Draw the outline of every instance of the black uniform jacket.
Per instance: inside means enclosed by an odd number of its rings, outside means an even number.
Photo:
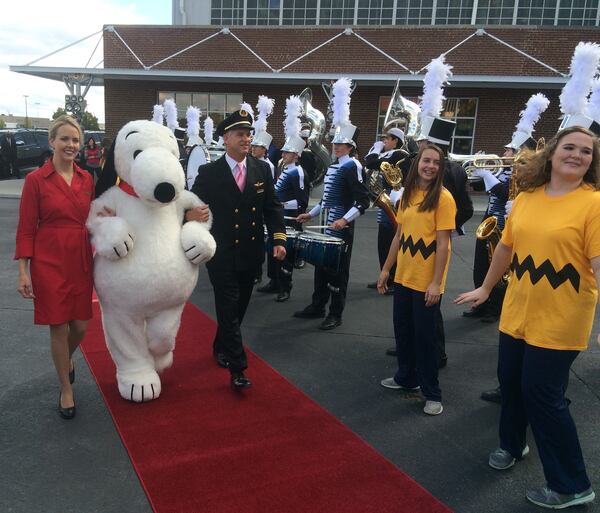
[[[248,155],[246,159],[246,183],[243,193],[239,190],[229,166],[224,156],[213,162],[200,166],[192,190],[198,197],[208,205],[213,215],[212,234],[215,239],[217,247],[215,255],[207,264],[208,268],[229,268],[233,266],[236,271],[253,270],[264,260],[264,223],[272,236],[275,245],[285,245],[285,227],[282,207],[275,195],[271,171],[268,165]]]
[[[462,227],[473,215],[474,211],[473,204],[467,189],[468,177],[464,168],[457,163],[446,160],[445,165],[443,185],[447,188],[452,195],[456,203],[457,211],[455,222],[457,231],[460,235],[464,235],[464,231]]]

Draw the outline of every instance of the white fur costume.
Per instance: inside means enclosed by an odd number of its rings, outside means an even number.
[[[156,399],[161,393],[161,382],[157,373],[172,365],[175,342],[184,305],[195,287],[198,276],[198,265],[207,261],[214,255],[216,244],[209,232],[212,216],[207,223],[189,222],[183,224],[184,210],[204,204],[192,193],[184,190],[184,174],[179,161],[179,148],[171,130],[154,122],[141,120],[127,123],[118,133],[114,153],[115,168],[121,180],[130,185],[137,197],[116,186],[110,188],[93,202],[87,224],[96,250],[94,261],[94,279],[102,310],[103,325],[108,348],[116,365],[119,392],[124,399],[140,402]],[[100,218],[97,214],[105,207],[113,210],[117,216]]]

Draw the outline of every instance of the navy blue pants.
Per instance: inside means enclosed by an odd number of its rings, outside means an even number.
[[[579,351],[556,350],[537,347],[500,332],[499,343],[498,377],[502,395],[502,405],[499,430],[501,447],[515,457],[520,455],[526,443],[526,427],[530,424],[539,453],[548,487],[558,493],[571,494],[583,492],[591,486],[587,475],[575,424],[570,414],[565,394],[568,383],[570,367],[578,355]]]
[[[406,387],[413,387],[420,386],[423,394],[427,400],[441,401],[441,392],[438,380],[438,364],[439,358],[436,340],[436,322],[438,318],[439,303],[430,307],[425,306],[425,293],[413,290],[395,282],[393,314],[398,366],[398,370],[394,377],[395,381],[399,384]]]

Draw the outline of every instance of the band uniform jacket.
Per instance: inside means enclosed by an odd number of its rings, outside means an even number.
[[[191,190],[208,205],[213,215],[213,222],[211,231],[217,246],[215,255],[207,264],[208,269],[229,268],[233,265],[236,271],[255,269],[264,261],[264,223],[275,245],[285,245],[285,229],[282,206],[275,195],[271,171],[268,165],[248,155],[246,159],[246,181],[243,194],[239,189],[224,155],[217,160],[199,167],[198,174]]]
[[[457,163],[446,160],[444,174],[443,185],[452,195],[455,201],[457,209],[456,218],[456,229],[459,235],[464,235],[463,225],[473,216],[474,211],[473,204],[467,189],[468,179],[466,172],[463,167]]]

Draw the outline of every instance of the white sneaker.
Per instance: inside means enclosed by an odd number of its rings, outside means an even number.
[[[435,401],[427,400],[425,406],[423,410],[425,414],[432,415],[438,415],[442,413],[443,411],[443,407],[441,402],[437,401]]]

